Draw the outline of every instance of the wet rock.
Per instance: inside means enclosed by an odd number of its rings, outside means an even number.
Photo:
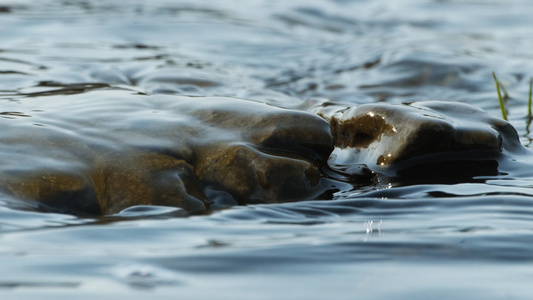
[[[331,129],[335,145],[339,148],[336,152],[337,163],[341,164],[360,163],[370,166],[387,166],[391,167],[408,166],[422,161],[449,160],[465,157],[474,158],[489,156],[504,152],[519,152],[523,150],[515,129],[508,123],[491,115],[476,107],[461,103],[438,101],[425,101],[400,105],[380,104],[367,104],[323,115],[331,124]]]
[[[94,91],[72,96],[67,104],[63,97],[28,98],[20,103],[4,103],[6,111],[17,112],[0,119],[0,144],[0,192],[6,201],[20,201],[40,210],[65,212],[86,215],[113,214],[135,205],[155,205],[179,207],[191,212],[199,212],[229,205],[297,201],[331,196],[334,190],[346,188],[346,182],[360,183],[371,178],[363,176],[355,177],[339,165],[373,166],[409,169],[417,160],[442,155],[455,158],[471,152],[496,153],[520,151],[521,147],[513,127],[479,109],[466,104],[432,101],[401,105],[371,104],[350,108],[320,105],[308,109],[315,113],[277,107],[252,101],[229,98],[125,95],[121,93],[109,98],[110,92]],[[410,169],[411,174],[418,174],[418,169]]]
[[[329,188],[321,173],[334,146],[328,123],[320,117],[306,112],[284,109],[250,101],[226,98],[156,97],[143,96],[110,98],[94,92],[72,96],[72,103],[62,106],[48,98],[46,102],[27,99],[22,106],[27,105],[33,112],[25,111],[25,118],[0,118],[0,126],[10,129],[0,132],[0,141],[3,146],[0,150],[0,189],[6,197],[25,201],[43,210],[56,210],[78,214],[112,214],[134,205],[159,205],[180,207],[192,212],[207,210],[218,205],[215,200],[222,194],[240,204],[294,201],[314,198]]]

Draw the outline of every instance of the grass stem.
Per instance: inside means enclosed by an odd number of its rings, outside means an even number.
[[[495,72],[492,72],[492,76],[493,75],[496,87],[499,101],[499,103],[501,110],[502,116],[505,121],[508,121],[505,105],[504,101],[501,94],[499,81],[498,80],[495,74]]]
[[[533,79],[532,77],[529,81],[529,98],[527,104],[527,116],[531,121],[531,92],[533,89]]]

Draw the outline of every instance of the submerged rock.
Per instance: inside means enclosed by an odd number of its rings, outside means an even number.
[[[515,152],[522,149],[515,132],[511,125],[469,105],[434,101],[398,105],[370,104],[335,111],[315,108],[314,113],[277,107],[247,100],[211,97],[144,96],[119,94],[110,98],[108,91],[73,95],[67,104],[63,97],[33,98],[9,104],[13,110],[0,119],[0,143],[0,186],[5,202],[24,203],[37,209],[89,215],[113,214],[135,205],[156,205],[180,207],[192,213],[230,205],[295,201],[326,197],[346,184],[332,178],[332,174],[347,173],[343,181],[371,180],[366,177],[350,177],[349,171],[337,167],[341,165],[362,165],[376,171],[374,167],[412,166],[417,159],[443,154],[454,157],[473,151],[488,153]]]
[[[326,180],[320,175],[334,146],[327,121],[308,112],[289,110],[251,101],[225,98],[200,98],[157,96],[137,96],[110,98],[98,92],[72,96],[70,103],[61,103],[62,98],[39,101],[28,99],[18,105],[19,110],[27,106],[26,117],[0,118],[0,124],[4,129],[0,134],[0,186],[6,198],[27,201],[42,210],[57,210],[78,214],[113,214],[133,205],[160,205],[181,207],[190,211],[203,211],[222,205],[253,203],[294,201],[313,198],[328,189]]]

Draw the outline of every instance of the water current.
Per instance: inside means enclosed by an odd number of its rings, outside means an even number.
[[[509,93],[508,114],[526,148],[532,141],[527,118],[528,81],[533,75],[533,4],[530,0],[252,0],[244,1],[222,0],[127,0],[0,0],[0,112],[0,118],[16,121],[38,114],[42,102],[61,120],[70,118],[68,106],[81,97],[150,96],[231,96],[292,108],[307,99],[329,99],[354,105],[379,102],[400,103],[431,99],[465,102],[501,116],[491,72],[495,72]],[[193,217],[178,208],[141,206],[128,209],[119,214],[95,218],[20,209],[7,202],[0,206],[0,298],[5,299],[179,299],[529,299],[533,293],[533,170],[530,164],[533,154],[517,158],[510,171],[500,170],[499,175],[448,181],[418,182],[338,192],[331,201],[308,201],[280,204],[240,206]],[[128,109],[117,102],[109,109]],[[39,146],[32,150],[38,156]]]

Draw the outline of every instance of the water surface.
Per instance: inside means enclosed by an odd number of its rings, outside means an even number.
[[[121,95],[138,101],[143,95],[230,96],[265,102],[284,107],[297,107],[303,100],[325,98],[351,105],[377,102],[398,103],[430,99],[466,102],[500,115],[491,73],[495,71],[509,92],[508,114],[526,147],[532,141],[525,116],[529,78],[533,76],[532,5],[526,0],[480,0],[476,1],[428,0],[245,1],[136,1],[47,1],[5,0],[0,2],[0,103],[0,117],[15,121],[39,113],[39,102],[59,115],[77,97]],[[524,155],[501,167],[501,174],[450,181],[386,183],[374,188],[337,192],[334,200],[237,207],[201,216],[188,216],[183,210],[164,207],[136,207],[117,215],[98,218],[82,218],[65,214],[33,212],[5,203],[0,209],[0,294],[7,299],[93,299],[100,296],[128,299],[163,298],[228,299],[326,299],[527,299],[531,294],[530,282],[533,278],[532,225],[533,170],[529,166],[532,156]],[[112,109],[122,109],[119,101]]]

